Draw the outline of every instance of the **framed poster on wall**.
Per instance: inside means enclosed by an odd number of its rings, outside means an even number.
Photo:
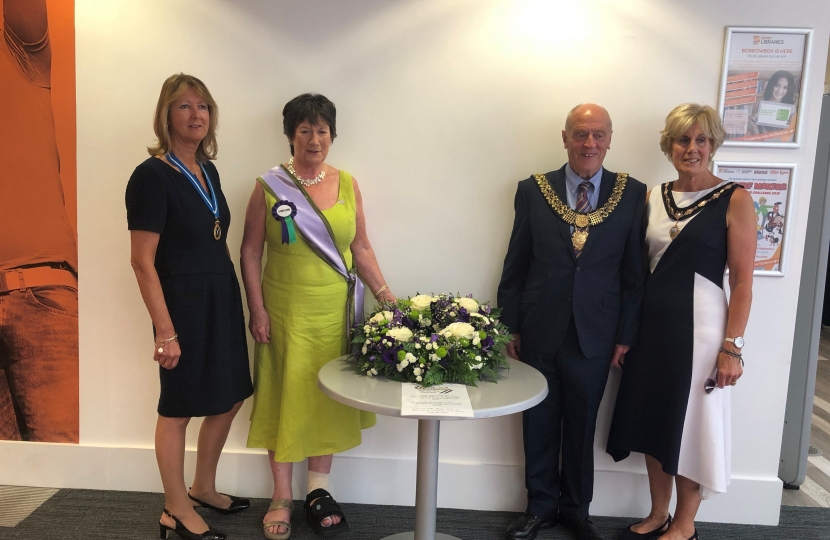
[[[795,148],[800,146],[801,119],[803,114],[804,90],[807,86],[807,77],[812,33],[812,29],[756,27],[727,27],[720,90],[719,108],[726,133],[724,146],[754,146]]]
[[[715,161],[713,173],[721,179],[740,183],[750,194],[754,202],[757,238],[754,275],[784,276],[787,259],[786,254],[788,239],[789,216],[793,197],[793,185],[796,168],[796,164],[776,164],[728,162]]]

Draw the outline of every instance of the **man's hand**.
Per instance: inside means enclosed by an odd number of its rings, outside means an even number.
[[[506,346],[506,352],[509,357],[521,361],[521,338],[520,334],[512,334],[512,340]]]
[[[625,354],[629,351],[630,347],[625,345],[616,344],[613,355],[611,365],[618,369],[622,369],[624,362],[624,358]]]

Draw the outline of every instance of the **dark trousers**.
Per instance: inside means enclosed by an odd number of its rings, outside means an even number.
[[[64,286],[42,286],[0,293],[0,439],[48,442],[78,443],[79,437],[78,302],[76,289]]]
[[[563,521],[580,520],[588,517],[593,491],[594,473],[593,444],[598,410],[605,388],[610,367],[610,357],[586,358],[579,347],[576,329],[572,319],[562,344],[554,354],[542,353],[530,350],[522,350],[522,361],[539,370],[547,379],[550,391],[544,401],[523,413],[523,427],[526,487],[528,492],[527,512],[539,517],[557,519]]]

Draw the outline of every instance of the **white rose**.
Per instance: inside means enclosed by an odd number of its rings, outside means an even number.
[[[481,356],[478,356],[478,354],[475,358],[475,360],[480,362],[482,360]]]
[[[405,327],[390,328],[386,335],[400,342],[407,342],[411,340],[413,336],[412,331]]]
[[[367,333],[371,331],[371,327],[368,325],[364,325],[363,329],[365,333]]]
[[[362,354],[367,354],[367,347],[368,346],[364,345],[361,350]]]
[[[473,339],[477,334],[473,326],[468,323],[460,322],[456,322],[447,326],[444,330],[444,336],[451,337]]]
[[[366,372],[366,376],[370,378],[373,376],[372,370],[370,370]]]
[[[463,297],[454,299],[456,303],[465,309],[468,313],[472,313],[477,312],[479,308],[479,304],[474,300],[470,298]]]
[[[399,365],[401,368],[405,368],[409,365],[409,361],[405,359],[401,361]]]
[[[378,373],[376,369],[372,367],[371,372],[373,375],[377,375]]]
[[[415,346],[416,349],[420,349],[421,347],[422,346],[418,343],[416,343]]]
[[[476,346],[480,344],[480,338],[477,336],[473,338],[472,343],[475,347]]]
[[[415,376],[421,375],[422,371],[421,369],[416,367],[416,368],[413,369],[413,374],[417,375]]]
[[[410,299],[412,309],[416,311],[424,311],[430,308],[430,304],[437,299],[429,295],[422,295],[424,294],[415,296]]]
[[[417,382],[421,382],[422,381],[422,377],[421,376],[417,376],[416,379]]]
[[[392,312],[388,311],[381,311],[374,315],[370,320],[370,322],[379,323],[386,321],[391,321],[394,316]]]

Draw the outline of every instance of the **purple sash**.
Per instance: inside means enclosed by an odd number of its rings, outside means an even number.
[[[258,179],[265,190],[279,201],[289,201],[296,206],[297,211],[294,221],[299,234],[319,257],[343,277],[349,287],[346,306],[347,338],[354,324],[362,324],[364,317],[364,285],[353,268],[348,268],[344,257],[334,240],[334,235],[326,218],[299,184],[281,165],[270,170]]]

